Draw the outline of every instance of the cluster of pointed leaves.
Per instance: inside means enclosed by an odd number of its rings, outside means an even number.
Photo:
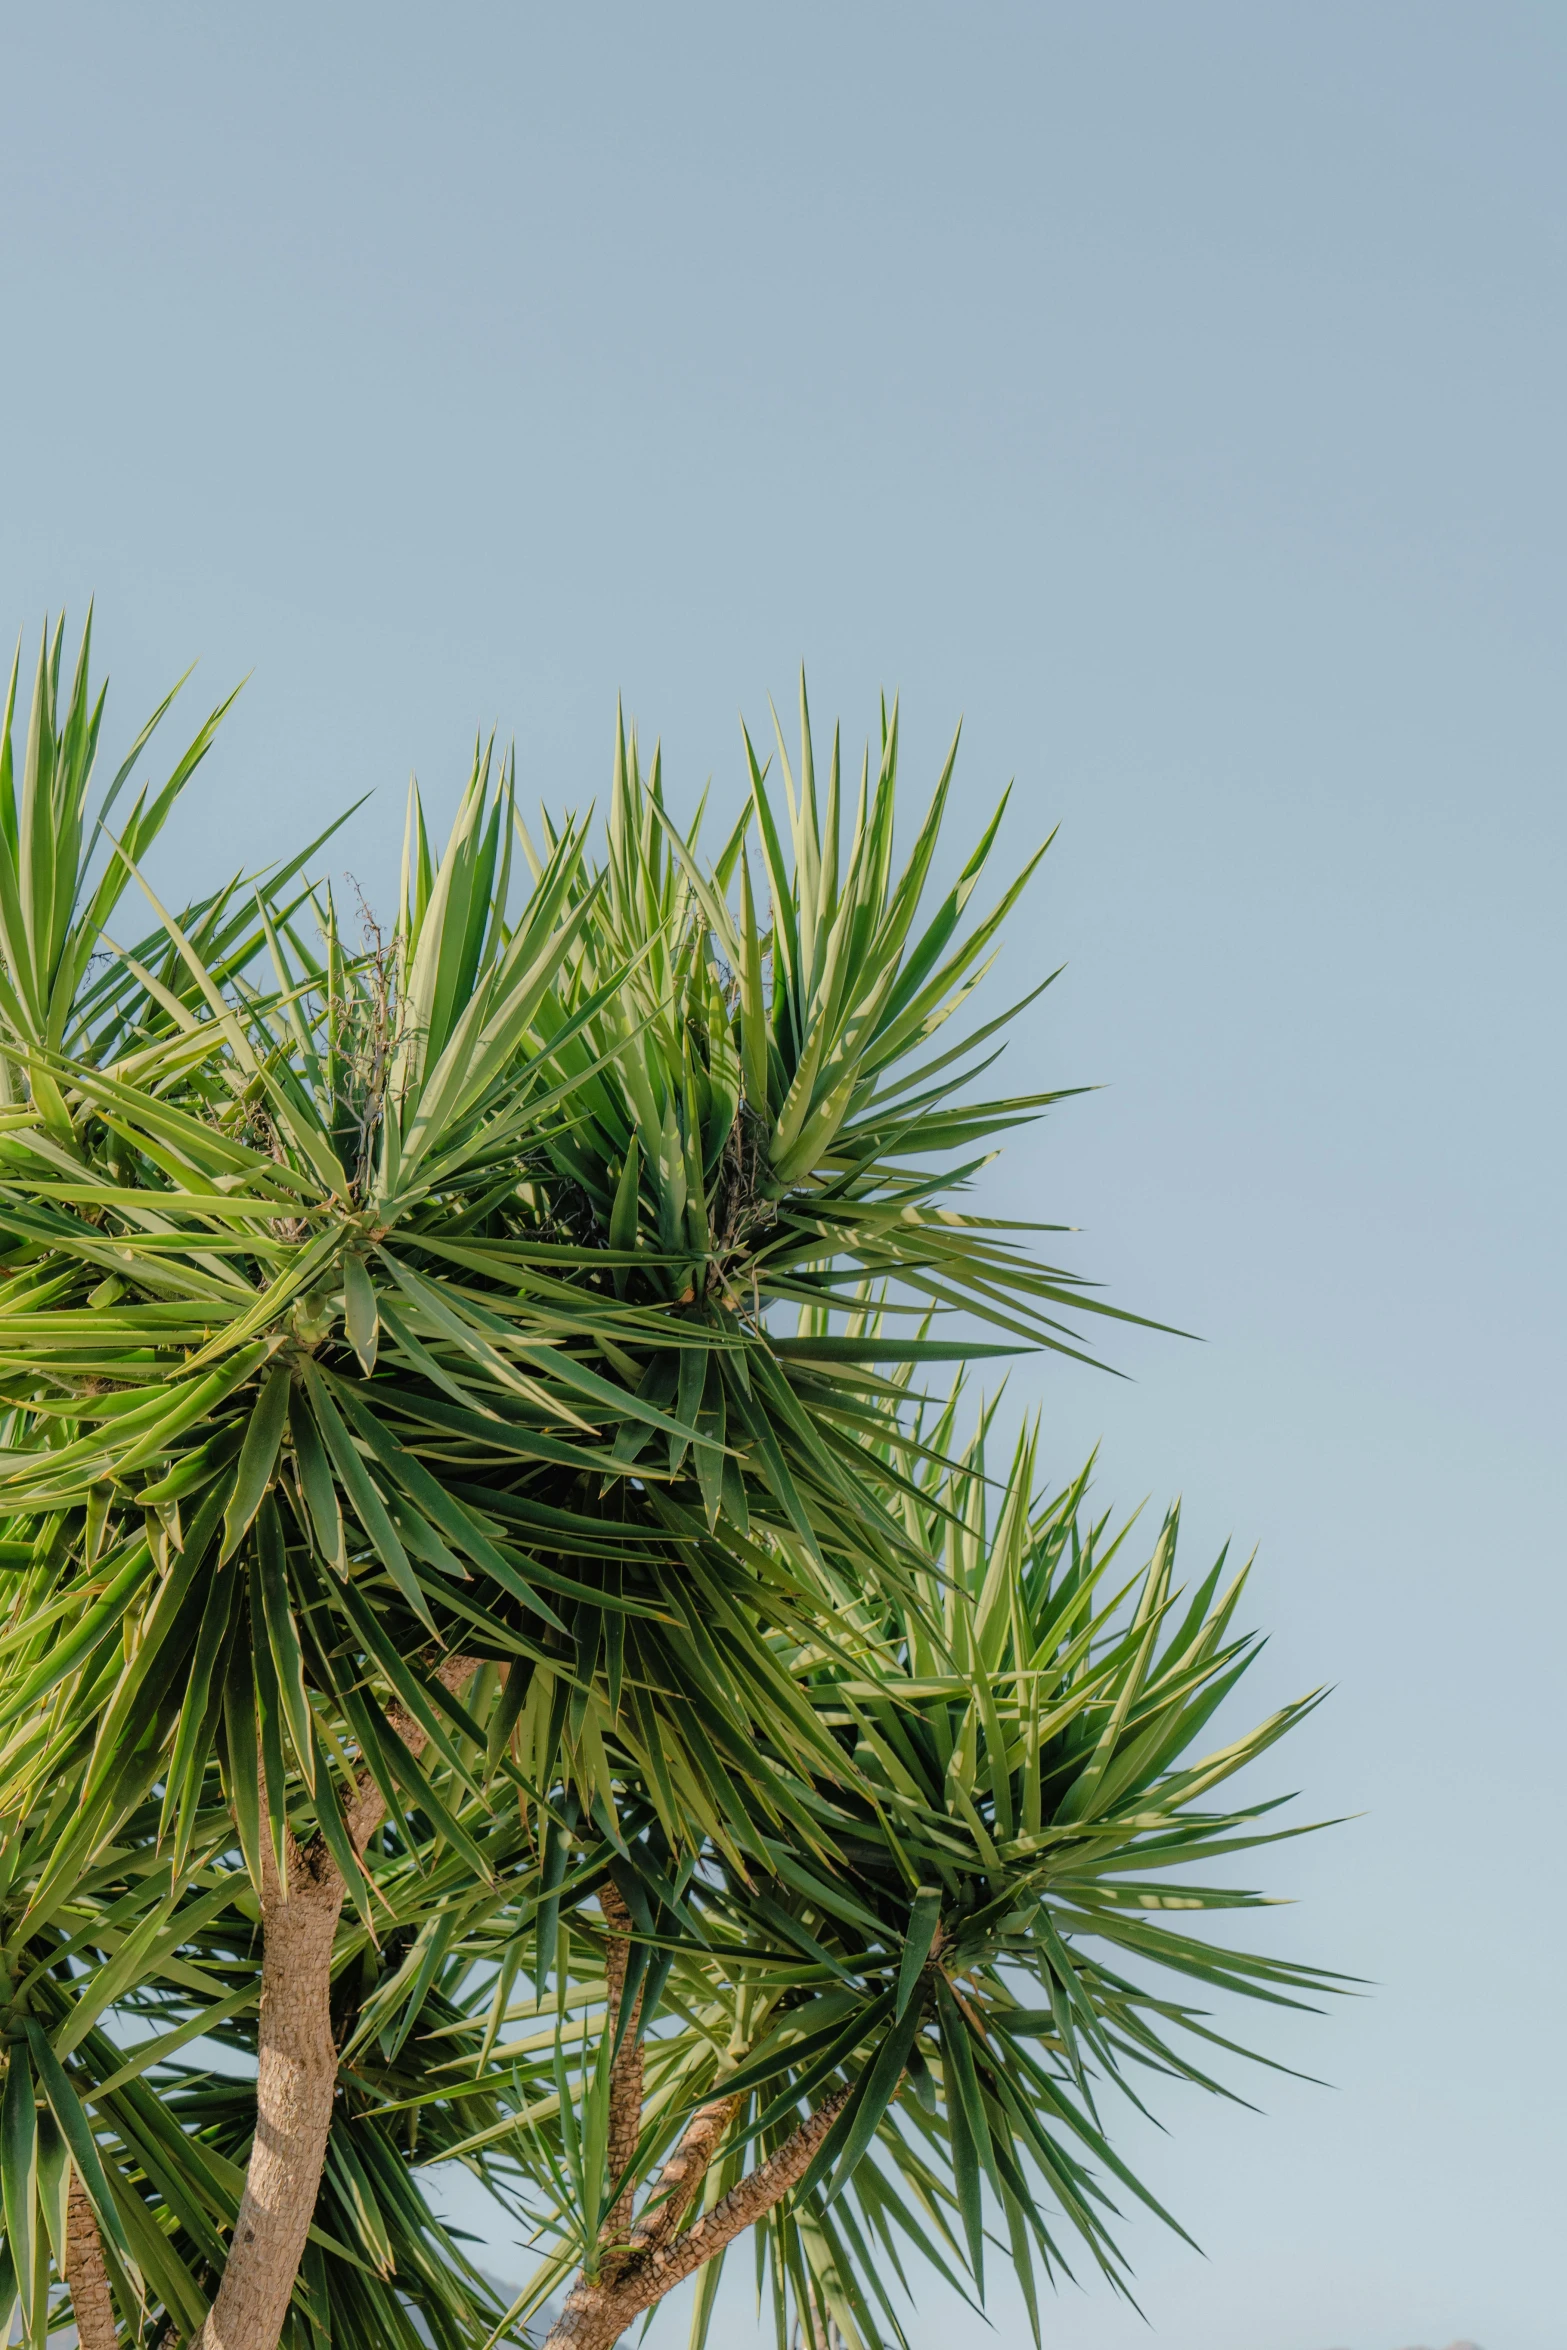
[[[1038,2327],[1038,2280],[1069,2272],[1073,2237],[1114,2285],[1126,2283],[1112,2225],[1129,2198],[1165,2214],[1116,2155],[1100,2110],[1107,2087],[1138,2102],[1138,2078],[1183,2079],[1226,2094],[1208,2069],[1215,2052],[1244,2053],[1207,2018],[1214,1992],[1294,2005],[1334,1987],[1331,1976],[1187,1932],[1193,1913],[1258,1907],[1260,1894],[1192,1879],[1189,1869],[1278,1839],[1265,1805],[1212,1809],[1208,1798],[1299,1721],[1310,1698],[1209,1750],[1202,1734],[1256,1651],[1232,1626],[1245,1572],[1223,1585],[1223,1560],[1188,1594],[1178,1589],[1173,1515],[1143,1566],[1118,1572],[1125,1535],[1086,1515],[1086,1482],[1031,1502],[1036,1432],[1021,1437],[1000,1485],[987,1476],[985,1426],[954,1458],[951,1404],[932,1428],[919,1498],[898,1500],[929,1561],[914,1590],[850,1610],[842,1642],[799,1660],[805,1694],[844,1757],[838,1772],[798,1791],[803,1817],[784,1835],[758,1822],[743,1858],[670,1851],[657,1820],[626,1815],[608,1870],[637,1927],[619,2017],[609,2015],[604,1933],[594,1907],[548,1915],[496,1954],[485,2010],[450,2028],[452,2095],[486,2096],[509,2064],[511,2112],[460,2141],[466,2152],[506,2143],[523,2160],[545,2256],[516,2313],[528,2314],[593,2250],[600,2219],[622,2183],[606,2174],[610,2052],[640,1991],[648,2100],[634,2175],[650,2176],[693,2108],[714,2095],[741,2099],[710,2204],[836,2089],[852,2092],[799,2189],[755,2230],[756,2280],[785,2344],[795,2315],[814,2306],[854,2345],[904,2339],[897,2290],[926,2262],[961,2290],[982,2291],[986,2234],[994,2225]],[[702,2275],[692,2341],[705,2341],[720,2263]],[[532,1980],[521,2000],[507,1997],[531,1957]]]
[[[172,913],[151,894],[140,860],[210,743],[216,712],[161,788],[109,825],[151,726],[87,823],[99,719],[83,656],[62,696],[59,633],[44,644],[19,776],[8,699],[0,777],[0,2019],[6,2038],[1,2283],[41,2345],[59,2272],[68,2160],[92,2196],[126,2326],[193,2331],[220,2272],[249,2137],[263,1844],[320,1833],[351,1889],[335,1960],[345,2085],[289,2328],[306,2341],[468,2342],[517,2325],[594,2246],[617,2183],[606,2176],[608,2066],[639,1989],[649,2092],[639,2178],[714,2084],[743,2100],[713,2195],[838,2084],[854,2091],[804,2184],[756,2235],[781,2327],[814,2305],[863,2346],[900,2331],[887,2283],[910,2253],[980,2287],[989,2197],[1030,2295],[1074,2234],[1116,2276],[1106,2176],[1141,2195],[1104,2137],[1095,2097],[1134,2067],[1208,2081],[1187,2045],[1214,2030],[1144,1973],[1286,1999],[1322,1979],[1220,1950],[1160,1913],[1248,1900],[1159,1876],[1271,1833],[1202,1799],[1290,1724],[1292,1711],[1199,1764],[1192,1744],[1248,1659],[1214,1579],[1177,1604],[1173,1525],[1129,1592],[1106,1580],[1116,1547],[1074,1491],[1037,1504],[1031,1444],[1012,1462],[998,1515],[983,1449],[913,1391],[920,1370],[1030,1345],[1077,1351],[1069,1308],[1106,1311],[1016,1231],[956,1207],[982,1144],[1056,1098],[970,1099],[1005,1015],[947,1042],[1025,872],[984,920],[964,926],[995,823],[932,915],[923,911],[952,765],[902,867],[893,860],[897,716],[847,808],[837,745],[819,792],[806,710],[782,819],[753,750],[745,815],[711,866],[620,739],[603,864],[576,821],[527,833],[506,766],[481,747],[441,857],[412,796],[395,924],[345,944],[331,895],[299,878],[319,847]],[[530,2297],[506,2314],[430,2210],[418,2168],[460,2158],[537,2231],[545,2253]],[[597,1894],[612,1873],[638,1927],[624,2006],[608,2018]],[[344,1812],[368,1776],[387,1819],[360,1865]],[[480,1663],[460,1699],[435,1674],[454,1651]],[[394,1704],[427,1734],[417,1760],[387,1722]],[[146,903],[146,935],[110,935],[123,903]]]

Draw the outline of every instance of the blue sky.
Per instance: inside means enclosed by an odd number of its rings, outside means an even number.
[[[1102,1083],[1026,1136],[985,1180],[996,1207],[1083,1227],[1064,1247],[1121,1302],[1203,1334],[1118,1343],[1125,1382],[1053,1365],[1021,1377],[1063,1475],[1100,1439],[1103,1496],[1183,1495],[1193,1566],[1228,1536],[1261,1549],[1250,1609],[1271,1632],[1256,1699],[1336,1687],[1269,1779],[1356,1823],[1264,1859],[1285,1947],[1374,1980],[1334,2015],[1265,2027],[1271,2051],[1331,2085],[1258,2075],[1262,2114],[1174,2097],[1136,2150],[1206,2256],[1137,2221],[1128,2229],[1152,2338],[1172,2350],[1384,2350],[1469,2336],[1489,2350],[1560,2350],[1562,2018],[1562,688],[1566,16],[1545,4],[1167,5],[632,7],[62,5],[0,14],[1,622],[13,629],[95,592],[119,738],[194,655],[207,699],[255,671],[163,864],[172,879],[268,854],[367,788],[378,794],[332,855],[374,895],[388,886],[407,770],[450,806],[476,725],[515,733],[525,787],[559,805],[603,792],[616,691],[664,749],[676,793],[739,791],[738,727],[808,663],[815,709],[863,736],[882,686],[903,690],[909,776],[922,782],[963,715],[962,815],[974,825],[1013,776],[1007,858],[1061,826],[996,988],[1068,965],[1012,1048],[1018,1084]],[[1129,2350],[1149,2327],[1093,2288],[1065,2293],[1050,2334],[1073,2350]],[[912,2321],[921,2350],[1021,2338],[1003,2289],[993,2334],[930,2291]]]

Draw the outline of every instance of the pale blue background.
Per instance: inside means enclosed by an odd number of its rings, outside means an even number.
[[[382,891],[409,764],[448,807],[477,722],[516,730],[528,787],[577,801],[603,786],[615,689],[665,745],[677,791],[738,780],[736,705],[760,717],[805,655],[818,708],[864,734],[882,683],[904,688],[911,773],[923,781],[962,710],[967,817],[1017,774],[1008,858],[1060,819],[1047,879],[1009,945],[1006,978],[1071,964],[1012,1057],[1018,1081],[1108,1081],[1008,1155],[989,1196],[1086,1227],[1070,1249],[1124,1301],[1201,1330],[1207,1344],[1125,1343],[1126,1385],[1071,1370],[1032,1375],[1063,1471],[1102,1432],[1105,1494],[1186,1492],[1194,1545],[1261,1542],[1254,1615],[1273,1629],[1258,1701],[1329,1679],[1339,1692],[1270,1776],[1360,1823],[1270,1859],[1288,1947],[1377,1979],[1373,1998],[1269,2038],[1332,2088],[1262,2077],[1266,2118],[1173,2097],[1171,2139],[1139,2148],[1208,2258],[1139,2223],[1131,2232],[1152,2338],[1172,2350],[1381,2350],[1468,2335],[1493,2350],[1562,2345],[1561,1253],[1564,13],[1526,0],[1005,6],[80,6],[0,8],[1,617],[8,629],[97,590],[118,737],[193,654],[207,695],[256,670],[164,871],[265,854],[368,785],[382,795],[336,860]],[[1097,2287],[1050,2312],[1052,2342],[1116,2350],[1151,2336]],[[1004,2293],[994,2336],[932,2291],[913,2320],[922,2350],[1022,2338]]]

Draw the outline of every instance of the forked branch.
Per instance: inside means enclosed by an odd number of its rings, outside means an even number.
[[[802,2178],[852,2091],[847,2086],[834,2093],[788,2140],[689,2228],[641,2251],[600,2282],[580,2278],[544,2350],[611,2350],[631,2320],[712,2259],[774,2207]]]

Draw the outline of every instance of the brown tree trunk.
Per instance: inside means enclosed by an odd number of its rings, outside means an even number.
[[[242,2198],[219,2292],[191,2350],[276,2350],[315,2208],[333,2110],[338,2062],[330,2015],[331,1958],[346,1883],[319,1835],[304,1850],[289,1842],[286,1885],[278,1880],[269,1836],[262,1837],[263,1962],[259,2020],[256,2129]],[[363,1773],[346,1825],[355,1851],[362,1854],[385,1814],[384,1798]],[[422,1752],[428,1734],[396,1705],[388,1719],[413,1756]],[[438,1679],[454,1690],[476,1670],[476,1659],[455,1656],[440,1666]]]
[[[851,2093],[846,2087],[833,2094],[772,2156],[746,2177],[688,2230],[636,2251],[639,2228],[632,2233],[631,2257],[594,2283],[580,2277],[544,2350],[610,2350],[633,2319],[707,2262],[772,2209],[801,2178]],[[654,2223],[663,2235],[662,2214]]]
[[[94,2209],[79,2176],[73,2168],[68,2195],[65,2266],[80,2350],[117,2350],[118,2331]]]
[[[611,2181],[622,2177],[633,2160],[641,2130],[644,2060],[640,2031],[642,1992],[639,1986],[611,2069],[607,2158]],[[612,2035],[618,2030],[634,1920],[613,1882],[606,1883],[599,1894],[600,1904],[610,1935],[606,1964],[607,1985],[606,2028]],[[635,2180],[628,2180],[613,2203],[600,2231],[600,2241],[608,2246],[624,2239],[630,2229],[635,2197]]]

